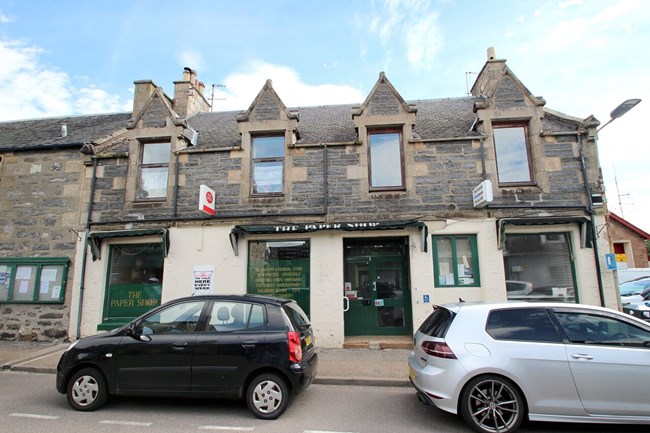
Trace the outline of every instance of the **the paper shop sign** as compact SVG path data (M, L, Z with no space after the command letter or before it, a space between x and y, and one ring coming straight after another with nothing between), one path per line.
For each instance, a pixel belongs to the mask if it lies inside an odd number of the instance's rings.
M335 230L348 231L404 229L404 228L423 225L421 222L405 221L380 222L374 221L366 221L362 222L319 223L290 224L282 225L246 226L236 226L234 232L255 234L288 233L301 233L325 230Z
M289 225L273 226L273 231L277 233L292 232L303 232L325 230L357 230L376 229L383 223L375 222L358 222L356 223L340 223L316 224L318 223L307 224Z

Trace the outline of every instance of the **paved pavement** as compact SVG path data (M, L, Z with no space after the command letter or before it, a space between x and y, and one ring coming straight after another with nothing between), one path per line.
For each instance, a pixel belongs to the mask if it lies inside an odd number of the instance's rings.
M380 348L383 346L370 344L365 348L329 349L324 348L318 349L320 359L318 374L315 383L328 384L392 386L409 386L407 359L410 350L399 348ZM55 373L58 360L70 343L25 342L0 340L0 367L4 370L21 371L41 373Z

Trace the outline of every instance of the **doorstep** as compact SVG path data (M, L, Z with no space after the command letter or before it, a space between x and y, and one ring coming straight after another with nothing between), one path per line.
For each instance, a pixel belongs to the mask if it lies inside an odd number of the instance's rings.
M390 349L402 349L411 350L413 347L413 341L411 336L347 336L345 338L343 348L346 349L369 349L373 350Z

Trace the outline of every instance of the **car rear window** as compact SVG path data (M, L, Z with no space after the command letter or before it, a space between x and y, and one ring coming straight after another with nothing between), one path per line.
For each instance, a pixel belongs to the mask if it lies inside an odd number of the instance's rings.
M560 342L562 341L550 318L545 310L540 308L515 308L513 309L504 309L492 311L489 315L486 326L486 332L495 339L500 340L531 341L536 342Z
M422 324L419 329L419 331L432 337L440 338L444 338L446 333L454 319L455 314L446 308L439 306L435 306L434 311Z
M296 302L290 302L288 303L284 303L282 307L292 323L295 328L302 329L311 325L309 320L307 316L301 308Z

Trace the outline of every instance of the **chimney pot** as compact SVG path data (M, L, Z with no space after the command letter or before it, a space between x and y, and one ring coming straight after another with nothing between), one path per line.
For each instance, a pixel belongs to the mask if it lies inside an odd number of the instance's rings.
M497 59L496 58L495 48L494 47L490 47L487 49L487 53L488 61L493 60Z
M61 138L63 138L67 137L68 133L67 128L67 124L65 123L61 123Z

